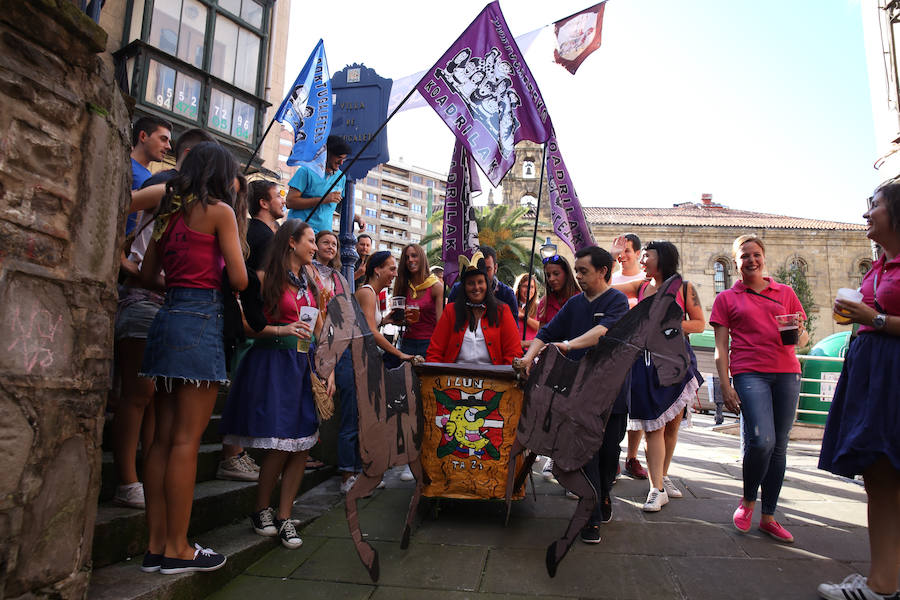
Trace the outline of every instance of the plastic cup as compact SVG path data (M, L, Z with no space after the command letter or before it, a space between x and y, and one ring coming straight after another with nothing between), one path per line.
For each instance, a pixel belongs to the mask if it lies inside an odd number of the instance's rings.
M857 302L862 302L863 298L863 294L858 289L844 288L839 288L836 295L836 299ZM841 324L848 324L851 322L849 318L836 310L833 313L833 318L836 323Z
M778 326L780 336L783 345L796 345L799 340L799 326L800 314L777 315L775 316Z
M315 307L303 306L300 309L300 322L301 322L309 326L310 332L314 330L319 310ZM310 348L311 340L298 338L297 348L297 352L308 353Z
M396 323L401 323L405 320L406 296L392 296L389 303L391 319Z
M417 323L419 320L420 312L419 306L410 304L406 308L406 317L409 323Z

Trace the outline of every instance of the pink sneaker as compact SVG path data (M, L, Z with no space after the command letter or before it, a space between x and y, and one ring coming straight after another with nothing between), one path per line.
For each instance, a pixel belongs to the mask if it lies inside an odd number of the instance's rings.
M745 533L750 530L753 513L753 508L746 508L742 502L740 502L738 507L733 514L733 524L738 530Z
M794 542L794 538L790 532L789 532L776 521L772 521L770 522L761 522L759 526L759 530L767 534L773 538L781 542L790 543ZM737 519L735 516L735 521L737 525ZM748 527L749 525L749 519L748 521Z

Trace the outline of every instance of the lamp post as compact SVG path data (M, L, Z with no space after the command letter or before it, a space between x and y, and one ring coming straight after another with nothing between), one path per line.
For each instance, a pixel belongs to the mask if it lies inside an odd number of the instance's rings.
M550 237L546 237L545 242L540 248L540 254L542 259L546 259L556 255L558 250L558 248L556 244L551 243Z

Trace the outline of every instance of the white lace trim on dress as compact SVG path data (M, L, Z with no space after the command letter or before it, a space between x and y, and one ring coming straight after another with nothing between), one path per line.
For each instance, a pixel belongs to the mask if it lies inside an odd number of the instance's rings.
M313 435L295 439L270 437L264 438L258 438L228 434L223 437L223 443L236 446L276 450L290 452L300 452L311 449L317 442L319 436L318 431Z
M665 411L656 419L651 420L629 419L627 429L632 430L655 431L663 427L672 420L690 404L700 386L695 375L685 385L682 392L669 408Z

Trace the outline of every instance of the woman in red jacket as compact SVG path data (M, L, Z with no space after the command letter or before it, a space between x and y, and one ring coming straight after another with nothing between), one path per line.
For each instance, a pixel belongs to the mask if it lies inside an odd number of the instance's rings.
M445 308L435 329L427 354L427 360L431 362L510 365L513 359L522 355L517 326L509 307L496 301L488 285L484 258L481 252L476 252L471 261L460 255L460 277L464 293L457 295L456 300Z

